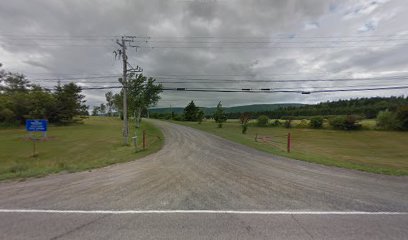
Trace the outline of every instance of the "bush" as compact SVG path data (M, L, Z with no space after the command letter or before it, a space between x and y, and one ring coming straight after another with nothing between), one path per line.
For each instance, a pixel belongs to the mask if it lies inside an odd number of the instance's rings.
M7 108L0 110L0 121L3 122L10 123L15 121L15 118L16 116L14 112Z
M399 130L408 130L408 105L406 105L398 108L396 112L396 119L398 122L398 126L397 126Z
M303 119L295 126L298 128L305 128L309 126L309 124L308 120L304 119Z
M250 119L250 113L242 113L240 117L240 122L242 129L242 134L246 134L248 127L248 123Z
M178 121L184 121L184 117L185 116L181 115L178 114L174 116L173 120Z
M292 126L291 121L292 123L292 119L288 119L290 120L286 120L284 123L284 127L287 128L291 128Z
M281 126L281 122L277 119L271 123L270 124L271 127L276 127Z
M376 121L377 126L382 129L389 130L397 129L399 124L398 123L396 116L396 114L387 110L385 111L380 111L377 116Z
M257 122L257 126L262 127L267 127L269 120L268 116L264 115L262 115L258 117Z
M335 129L344 130L356 130L361 128L361 125L358 123L359 117L358 117L354 115L349 115L345 116L339 116L334 118L329 121L330 125Z
M324 119L321 117L314 117L310 119L310 123L309 124L311 128L313 128L318 129L323 127L323 125Z

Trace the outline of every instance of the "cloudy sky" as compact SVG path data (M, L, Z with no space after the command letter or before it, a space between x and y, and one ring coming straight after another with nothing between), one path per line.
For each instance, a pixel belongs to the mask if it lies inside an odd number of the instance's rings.
M255 90L263 88L308 91L327 89L373 88L408 85L408 21L406 0L373 0L369 1L353 0L330 1L326 0L252 0L151 0L147 1L123 0L100 0L96 1L76 0L57 1L53 0L0 0L0 62L5 70L23 73L33 82L49 87L55 85L59 79L63 83L73 80L84 87L101 86L118 86L117 79L121 72L121 63L112 52L118 48L115 40L122 35L137 36L131 44L139 48L129 48L129 63L143 67L145 75L153 76L166 87L176 87L212 89L235 89L250 88ZM164 92L158 107L185 106L189 100L195 100L199 106L214 106L220 101L226 106L256 103L278 103L293 102L310 103L350 97L406 95L408 89L301 94L297 93L244 93ZM92 106L103 102L105 90L86 90L88 104ZM336 81L292 81L297 80L330 80Z

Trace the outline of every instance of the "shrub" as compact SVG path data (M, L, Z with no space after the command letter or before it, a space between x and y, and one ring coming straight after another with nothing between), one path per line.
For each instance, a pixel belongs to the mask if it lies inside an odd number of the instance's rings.
M396 119L398 122L398 126L397 126L399 130L408 130L408 105L406 105L398 108L396 112Z
M289 119L284 122L284 127L287 128L291 128L292 126L292 122L291 124L292 120L293 119Z
M377 126L382 129L389 130L397 129L398 127L398 122L396 116L396 114L387 110L383 111L380 111L377 116L376 121Z
M178 115L175 115L173 119L176 121L184 121L184 116L182 115L176 114Z
M310 119L310 123L309 123L311 128L313 128L318 129L323 127L323 123L324 119L321 117L314 117Z
M281 126L281 122L277 119L275 120L271 123L270 124L271 127L276 127Z
M5 122L9 123L14 121L15 120L15 116L16 116L14 112L7 108L0 110L0 120L1 122Z
M357 116L353 115L349 115L345 116L339 116L334 118L330 120L330 124L334 129L347 130L356 130L361 128L361 126L358 122L359 118Z
M303 119L295 126L298 128L305 128L309 126L309 124L308 120L304 119Z
M242 113L240 117L240 122L242 129L242 134L246 134L248 127L248 123L250 119L250 113Z
M262 115L258 117L257 122L257 126L262 127L267 127L269 120L268 116L264 115Z

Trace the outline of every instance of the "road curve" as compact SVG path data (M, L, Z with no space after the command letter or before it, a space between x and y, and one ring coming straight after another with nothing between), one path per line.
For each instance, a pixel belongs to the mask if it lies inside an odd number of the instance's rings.
M397 177L380 175L318 165L271 155L246 147L194 129L162 121L150 120L162 129L165 137L165 145L159 152L133 162L115 165L91 171L68 174L58 174L22 182L0 182L0 209L35 209L76 210L92 211L97 210L206 210L327 212L408 212L408 177ZM86 214L64 214L0 212L0 238L14 239L35 238L33 234L39 234L39 239L84 239L88 238L111 239L135 238L133 230L141 227L148 232L142 239L161 237L147 230L154 230L166 237L173 236L177 238L201 233L203 237L224 239L237 238L236 234L242 230L245 238L267 239L272 236L296 239L304 239L322 236L339 236L346 240L344 231L335 234L343 225L349 228L360 227L370 229L370 240L385 233L388 239L401 239L408 236L408 215L365 216L311 215L299 216L289 215L270 215L254 216L250 214L245 215L205 214L197 216L193 214L159 215L142 214L138 215ZM183 232L177 230L177 226L190 227L185 235L177 235ZM270 232L270 228L279 225L284 230ZM38 229L41 219L48 225ZM322 225L333 223L333 232L328 225L322 229ZM393 228L384 228L383 223L392 224ZM117 235L111 235L112 231L119 231ZM205 226L215 231L205 231ZM350 234L351 239L357 236ZM220 234L209 236L205 234Z

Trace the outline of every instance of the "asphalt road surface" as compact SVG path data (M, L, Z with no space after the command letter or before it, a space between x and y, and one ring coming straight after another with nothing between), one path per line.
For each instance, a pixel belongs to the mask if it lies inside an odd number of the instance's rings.
M270 155L194 129L165 122L154 121L163 131L166 139L164 148L157 153L135 161L111 166L91 171L69 174L60 174L19 182L0 182L0 239L408 239L408 177L393 177L317 165Z

